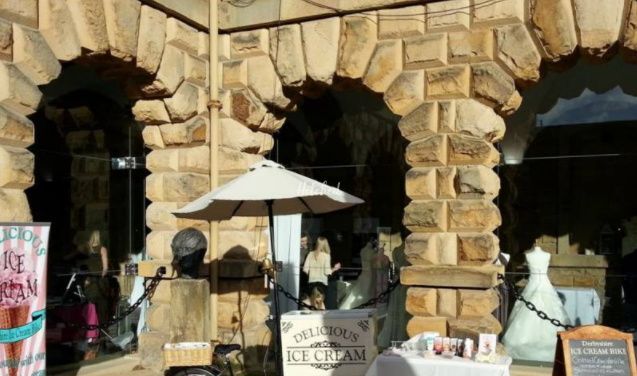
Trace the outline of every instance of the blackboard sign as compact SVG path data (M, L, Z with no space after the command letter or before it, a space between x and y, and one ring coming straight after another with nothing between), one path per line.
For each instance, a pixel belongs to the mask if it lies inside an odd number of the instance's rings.
M572 330L559 333L553 376L603 376L607 375L622 376L637 376L632 335L606 327L593 325L576 328Z
M615 375L631 375L628 357L627 344L625 340L569 340L570 350L571 364L574 376L594 376L610 374Z

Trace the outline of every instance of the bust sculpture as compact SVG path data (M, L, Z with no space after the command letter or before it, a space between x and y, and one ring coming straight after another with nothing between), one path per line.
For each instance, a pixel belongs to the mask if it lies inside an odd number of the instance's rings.
M187 228L178 232L172 239L171 246L173 257L172 265L180 278L191 279L195 279L199 277L199 271L205 255L207 247L207 241L204 235L201 231L194 228Z

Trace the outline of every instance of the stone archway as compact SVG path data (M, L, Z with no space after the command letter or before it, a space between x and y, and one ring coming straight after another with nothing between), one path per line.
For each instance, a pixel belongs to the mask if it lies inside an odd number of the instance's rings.
M407 195L413 200L405 209L404 225L412 232L405 244L412 266L403 269L402 282L410 286L406 308L414 317L409 324L409 333L449 326L452 332L481 331L500 332L500 326L490 313L499 302L490 288L497 284L498 268L490 265L499 247L493 231L500 223L500 213L491 200L498 195L499 181L492 168L500 158L493 144L503 137L504 125L502 118L519 107L521 98L516 89L539 80L541 63L568 63L577 53L594 60L604 59L619 49L631 60L637 47L635 0L505 0L477 5L472 0L450 0L422 5L343 16L219 36L223 109L220 129L219 172L222 182L239 174L273 147L272 134L283 124L285 111L292 109L295 95L333 84L335 76L357 82L382 95L390 109L403 117L398 127L410 142L404 158L413 167L406 176ZM134 108L135 119L145 124L143 141L153 150L148 156L147 197L154 202L147 209L149 255L160 261L170 259L169 241L177 230L191 224L208 231L209 223L178 220L169 212L207 191L210 184L210 156L207 134L207 35L136 0L26 0L0 3L0 165L0 219L8 221L31 220L24 190L33 184L33 157L26 149L33 141L34 124L26 117L37 109L41 94L38 88L56 78L64 61L75 61L104 66L103 73L127 82L130 96L138 100ZM258 220L233 220L220 224L219 257L238 244L250 250L253 260L265 256L266 242L245 235L265 224ZM234 331L235 304L248 292L256 297L265 295L260 282L245 281L236 286L222 280L220 284L220 325L222 334ZM150 338L162 342L170 296L169 284L162 284L153 300L154 306L149 314ZM253 343L266 343L268 336L258 304L247 309L257 314L242 319L242 330ZM245 271L240 259L225 268L240 275Z
M593 60L605 59L620 46L629 58L637 47L634 20L637 15L635 1L613 0L602 3L590 0L507 0L476 5L469 0L450 0L423 5L329 18L272 28L237 32L219 37L223 109L221 114L220 173L223 179L230 179L261 158L273 146L272 135L283 123L282 114L294 106L285 94L311 92L314 87L334 85L335 78L353 80L382 95L390 109L403 117L398 127L410 143L405 152L406 162L413 167L405 176L407 194L413 201L405 208L404 225L413 233L406 239L406 253L412 266L402 269L402 283L410 286L406 309L413 317L408 326L409 333L450 328L452 337L478 332L500 332L503 328L490 313L499 305L497 296L491 288L498 284L497 274L503 270L492 264L499 249L498 239L493 232L501 223L499 210L492 201L498 194L501 183L492 168L499 163L499 154L492 144L503 138L505 128L503 118L519 108L521 97L515 87L525 87L541 79L541 64L557 65L571 62L578 53ZM231 221L221 226L221 237L231 244L220 244L220 258L236 242L253 251L256 259L265 253L263 245L241 236L240 232L257 228L255 221ZM237 296L226 295L220 302L236 317ZM245 329L251 333L261 333L259 321L252 317ZM237 326L219 321L220 332L231 331Z
M170 217L169 211L200 196L209 190L209 148L206 136L208 125L207 92L208 35L137 0L28 0L0 2L0 166L0 221L32 221L31 213L24 190L34 184L34 156L26 148L34 142L35 124L27 117L39 109L42 95L38 86L45 85L58 77L65 62L74 62L87 65L104 77L117 81L135 103L133 110L136 120L145 125L143 136L145 144L153 150L147 157L147 167L151 173L147 179L146 197L153 202L147 210L147 225L152 230L147 238L148 254L155 259L169 263L171 258L169 244L171 235L185 224ZM165 338L168 329L164 324L166 319L153 313L164 312L170 300L167 285L155 294L149 317L150 340L156 337ZM199 228L208 229L208 223L195 223Z
M405 208L404 224L412 233L406 240L406 253L413 266L403 269L402 282L410 286L407 309L414 317L407 328L410 333L431 329L445 331L448 323L455 332L482 326L493 332L501 331L500 323L490 314L498 305L497 296L490 288L496 285L499 268L490 265L497 255L498 240L492 232L500 223L499 211L492 201L499 191L499 180L491 168L497 164L499 156L492 143L502 139L505 123L490 106L505 112L514 110L520 99L513 81L494 60L495 36L487 19L483 28L475 32L468 30L470 20L453 14L456 6L450 2L331 18L268 29L252 30L219 36L223 103L220 144L220 174L225 180L236 176L273 147L272 134L283 124L282 113L294 107L293 96L345 81L357 83L382 96L390 110L403 117L399 124L400 131L410 143L405 152L406 162L413 168L405 175L407 194L413 201ZM240 321L250 345L259 345L254 339L263 339L267 328L255 315L263 311L261 299L250 299L244 316L236 309L244 304L235 293L220 297L220 317L219 326L222 337L233 338ZM265 257L266 246L254 242L246 232L258 228L257 222L241 220L221 224L219 258L237 244L252 251L252 258ZM406 22L382 15L397 13L414 16L416 20ZM425 9L436 10L437 17L425 18ZM253 291L252 297L263 296L263 292ZM429 24L430 32L425 32L425 24Z

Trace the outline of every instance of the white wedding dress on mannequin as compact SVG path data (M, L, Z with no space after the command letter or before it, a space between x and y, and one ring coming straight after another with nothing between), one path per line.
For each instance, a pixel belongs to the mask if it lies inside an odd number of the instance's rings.
M347 294L339 304L339 309L344 310L353 308L366 302L373 297L376 289L376 275L373 269L373 263L376 252L371 242L368 242L361 251L360 254L362 270L357 279L348 289Z
M558 330L564 329L554 326L548 321L540 319L535 312L530 311L521 301L516 301L507 323L507 328L502 341L509 355L515 359L519 359L550 362L554 360L557 335ZM538 309L546 313L550 318L554 318L565 324L570 324L567 314L557 293L547 275L551 255L540 248L536 247L531 251L525 254L530 273L528 282L522 293L523 297L534 304Z

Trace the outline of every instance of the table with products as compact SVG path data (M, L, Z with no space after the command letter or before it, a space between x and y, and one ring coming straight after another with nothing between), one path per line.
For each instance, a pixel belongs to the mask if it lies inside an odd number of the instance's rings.
M368 370L365 376L382 376L386 375L407 376L510 376L509 370L512 360L510 357L500 356L495 364L487 363L482 363L456 356L452 358L448 358L437 355L424 357L421 352L410 351L408 352L392 352L388 355L384 354L378 356Z

